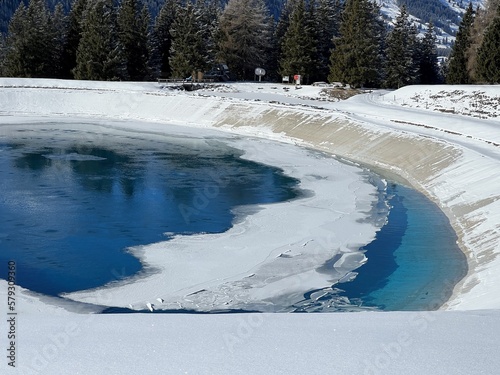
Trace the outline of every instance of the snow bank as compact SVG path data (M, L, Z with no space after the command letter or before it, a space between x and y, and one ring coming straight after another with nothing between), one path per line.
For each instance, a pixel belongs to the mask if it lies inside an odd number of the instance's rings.
M467 86L453 85L437 85L435 86L408 86L399 90L395 93L386 95L387 100L409 107L429 109L440 112L464 115L485 119L500 117L500 85L485 86L471 85Z
M497 337L500 333L497 311L458 313L368 313L300 315L296 314L212 315L193 316L176 314L172 315L98 315L46 316L42 324L36 324L36 316L25 315L26 322L21 325L20 335L23 339L18 371L8 373L27 374L187 374L210 375L217 374L238 375L323 373L432 375L495 373L500 365Z
M59 307L62 301L53 298L37 296L18 288L16 338L15 352L16 356L15 368L8 366L8 358L4 357L0 363L3 373L20 375L87 374L91 373L112 375L131 374L190 374L209 375L325 373L362 374L371 375L430 374L437 375L495 374L500 364L497 339L500 334L499 310L455 312L449 311L419 312L305 314L236 314L214 315L158 314L133 314L113 315L91 314L92 308L79 306L80 314L71 312L74 306ZM6 334L2 334L0 341L2 348L11 349ZM2 295L8 284L0 280Z

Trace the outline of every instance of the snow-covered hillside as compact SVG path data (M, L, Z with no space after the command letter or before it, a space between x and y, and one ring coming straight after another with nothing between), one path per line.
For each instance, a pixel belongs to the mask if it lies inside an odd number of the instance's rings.
M394 96L394 101L404 106L427 109L447 113L457 114L475 117L485 119L496 118L500 116L500 98L498 86L478 86L456 87L451 91L449 86L416 86L414 87L407 87L400 90ZM387 95L388 99L390 99L390 95Z
M422 37L425 32L427 25L431 20L434 24L437 38L437 43L440 54L446 56L449 52L455 40L455 34L458 29L460 22L462 16L469 4L469 1L443 0L415 1L407 2L408 10L412 20L419 30L419 35ZM397 0L376 0L381 8L381 12L389 24L393 24L395 19L399 14L399 7L406 2ZM484 8L487 0L472 0L472 4L475 10L477 7ZM444 14L433 13L433 10L437 9L441 6L445 9L450 9L446 18L444 10L440 12ZM424 4L427 4L428 12L421 11L425 8ZM421 10L416 14L416 9ZM453 15L453 19L448 18Z
M7 324L0 325L0 342L5 351L14 352L17 369L9 368L6 355L0 364L3 373L24 374L134 374L290 374L294 373L397 374L495 374L499 366L500 302L500 142L500 108L487 104L500 96L500 86L472 86L408 87L392 92L383 91L361 94L344 101L327 100L322 87L295 87L275 84L246 83L207 87L198 91L186 92L152 83L126 83L13 79L0 79L0 137L6 137L7 124L40 124L64 121L99 123L103 128L160 134L170 131L170 123L186 134L223 131L224 136L250 136L262 139L249 154L274 155L272 140L287 145L303 145L361 163L405 181L426 194L447 214L469 263L469 274L457 285L450 301L443 309L457 311L330 314L262 314L190 315L146 314L109 315L89 314L100 309L92 305L73 304L71 300L38 296L17 286L16 344L9 343ZM129 293L143 304L147 301L141 294L141 279L137 282L88 292L83 300L110 304ZM477 112L442 111L454 103L466 103L465 99L486 104ZM1 313L7 321L7 282L0 281ZM221 249L231 243L218 239ZM287 172L293 173L295 162L289 164ZM149 253L152 263L162 260ZM213 277L210 285L224 282ZM476 91L484 92L480 98L475 96ZM299 279L308 282L315 278Z

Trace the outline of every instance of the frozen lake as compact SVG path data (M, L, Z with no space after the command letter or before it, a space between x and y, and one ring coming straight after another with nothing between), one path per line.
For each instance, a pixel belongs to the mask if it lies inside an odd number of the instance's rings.
M20 126L12 132L10 140L0 140L0 185L2 192L0 203L0 219L3 224L0 259L6 263L10 259L16 259L20 270L18 277L19 284L31 290L52 295L97 287L139 272L142 266L137 258L125 252L126 248L166 240L173 234L220 233L230 228L235 217L231 211L235 206L263 204L291 199L298 195L297 181L284 175L279 169L239 158L241 152L213 139L162 137L151 138L131 137L127 133L110 135L97 139L82 138L82 132L69 128L57 130L53 123L35 130ZM6 270L2 269L0 274L4 279Z
M115 131L108 134L87 123L83 132L80 125L64 125L48 123L35 127L23 125L11 126L7 135L0 139L0 187L2 191L0 218L3 224L0 234L0 257L5 263L14 258L19 266L18 281L21 286L45 294L56 295L100 287L108 283L144 273L155 273L154 269L143 269L138 258L128 253L127 248L168 240L177 235L193 235L201 233L222 233L228 230L238 218L234 208L289 201L311 193L300 189L298 180L288 176L279 168L242 158L242 152L216 137L145 134ZM305 294L305 299L288 307L280 296L277 311L338 311L359 305L391 310L434 308L449 297L453 286L464 276L467 268L465 258L456 245L456 237L443 213L422 195L408 188L390 183L386 190L380 191L378 203L381 207L388 203L391 208L386 225L377 233L377 238L363 249L368 261L358 258L351 267L359 274L353 281L347 282L354 274L348 272L339 280L338 255L314 265L318 272L330 276L331 284ZM382 209L380 213L365 213L366 220L378 221L388 213ZM259 304L242 304L237 308L260 309ZM293 254L284 252L283 258L293 258ZM363 171L366 180L373 174ZM0 270L0 277L5 278L5 270ZM275 302L266 297L266 304Z

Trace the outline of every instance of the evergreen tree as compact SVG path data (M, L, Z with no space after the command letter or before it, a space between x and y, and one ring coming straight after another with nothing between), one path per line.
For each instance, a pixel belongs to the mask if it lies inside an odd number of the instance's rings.
M142 9L140 18L141 22L139 26L141 27L142 33L145 37L146 41L145 48L145 60L144 60L146 76L143 78L149 80L156 79L160 76L158 53L155 49L158 45L155 38L154 27L152 20L150 11L148 6L145 3Z
M329 73L330 58L331 52L334 46L333 42L334 38L339 38L339 30L343 5L340 0L318 0L317 5L317 64L316 79L321 80L326 80Z
M71 8L71 10L68 16L67 25L67 31L64 45L62 53L62 59L61 76L64 78L73 78L73 70L76 66L76 58L77 50L82 34L82 27L83 15L89 0L75 0Z
M51 17L44 0L31 0L27 9L21 2L13 17L9 25L9 33L7 41L7 53L5 61L5 66L6 74L10 76L21 77L54 77L55 73L52 53L54 49L53 34L51 31Z
M165 77L169 77L172 73L169 60L170 58L170 51L172 43L172 38L170 33L173 23L176 18L177 11L179 6L177 0L166 0L156 18L153 30L153 35L151 43L152 45L150 49L151 62L150 64L153 68L153 70L159 71L161 76Z
M436 40L436 36L434 32L434 27L432 23L430 23L422 41L420 42L419 47L420 52L419 55L419 80L421 84L435 84L439 82L439 68L437 56Z
M215 64L216 61L217 49L216 39L219 34L219 21L222 9L218 0L196 0L195 6L200 16L200 24L202 36L204 43L204 49L207 55L207 66L211 66Z
M411 24L408 13L405 6L400 9L400 13L396 20L394 28L389 34L387 40L387 50L386 48L387 63L386 78L385 85L390 88L398 88L407 85L416 83L418 78L418 64L416 60L417 54L417 32L415 27Z
M311 58L311 62L310 71L305 74L303 82L307 83L326 78L326 76L322 78L318 69L319 65L319 56L318 52L319 36L319 24L317 14L317 6L315 1L309 1L307 6L305 28L304 30L307 30L307 39L311 42L304 46L304 47L309 54Z
M139 0L123 0L119 9L117 18L118 32L119 39L123 47L123 53L127 63L127 74L130 79L134 81L141 81L145 79L148 74L147 66L149 59L148 43L149 25L150 20L148 11Z
M5 38L3 34L1 32L0 35L0 76L4 76L5 75L4 68L6 52L7 51L6 46Z
M200 16L193 4L189 3L184 7L180 7L177 11L176 17L171 28L172 43L170 51L170 57L169 62L172 73L172 77L177 78L184 78L190 75L194 72L201 71L205 71L207 64L207 55L204 46L203 35L201 31Z
M381 19L379 7L375 3L368 0L346 0L340 27L340 37L334 40L334 49L330 59L331 65L329 78L330 82L338 81L355 87L366 86L378 87L383 77L383 52L385 27Z
M261 67L266 68L271 44L272 27L269 12L262 0L229 0L220 18L219 26L220 30L218 40L218 60L222 62L226 62L232 72L236 74L239 79L254 79L254 68Z
M55 8L50 23L50 27L49 32L51 33L53 42L53 49L52 54L53 58L53 65L55 76L59 78L65 78L63 75L63 54L67 36L68 26L68 18L65 13L63 5L60 3L58 3Z
M477 75L478 59L478 52L483 40L486 30L496 16L498 7L500 6L500 0L486 0L485 9L477 7L474 15L474 19L469 33L469 45L465 54L467 62L467 68L470 79L470 84L480 79Z
M112 0L90 0L86 8L82 24L82 36L77 50L76 63L76 67L74 70L75 79L96 80L112 80L127 79L126 61L123 55L123 48L117 36L116 16Z
M497 14L486 30L481 46L479 47L477 61L478 61L477 70L477 77L483 82L494 84L500 83L500 5L497 8Z
M286 0L282 5L279 17L274 27L271 40L272 48L268 65L271 71L269 75L275 79L281 79L281 75L279 73L279 60L280 62L283 54L282 49L283 40L290 23L290 19L294 6L295 8L296 0Z
M298 74L306 78L311 75L314 67L316 48L312 24L308 21L313 17L308 17L305 7L305 0L298 0L291 14L289 26L284 36L282 44L282 56L279 63L280 67L280 72L282 76L288 76Z
M467 84L472 82L468 68L467 58L466 54L471 45L471 31L474 21L475 13L472 6L472 3L470 3L463 17L456 36L456 40L451 52L448 64L447 71L446 82L449 84Z
M4 74L7 76L24 76L25 72L24 66L24 62L22 58L22 53L25 48L24 36L25 32L25 17L26 9L25 4L21 2L12 17L9 23L6 45L6 52L4 60Z

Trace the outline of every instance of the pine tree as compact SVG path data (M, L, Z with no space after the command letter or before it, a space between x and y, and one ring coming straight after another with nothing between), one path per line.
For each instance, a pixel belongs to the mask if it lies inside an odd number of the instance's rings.
M149 22L149 13L139 0L123 0L119 8L117 20L118 30L118 36L120 41L123 46L123 50L124 56L127 62L127 73L129 78L134 81L141 81L145 79L148 73L147 65L149 58L148 44Z
M478 53L477 77L483 82L492 84L496 84L500 83L500 5L497 9L497 14L488 27L485 32L483 40L479 48Z
M303 46L311 58L311 63L309 71L304 76L303 82L307 84L314 81L322 79L318 70L319 64L318 46L319 42L319 26L317 14L317 7L315 1L309 1L306 11L305 30L307 35L307 39L310 41L307 45Z
M28 27L26 38L28 38L27 43L28 47L26 51L29 65L31 69L30 76L35 77L54 77L56 68L53 63L54 39L53 41L54 34L51 22L52 20L51 15L46 5L45 0L31 0L26 11L26 19Z
M420 53L419 54L419 83L424 84L435 84L439 82L439 68L437 56L436 40L436 36L434 32L434 27L432 23L430 23L422 41L419 44Z
M3 34L1 32L0 35L0 76L3 76L7 74L4 71L5 68L4 68L6 52L7 52L5 38Z
M485 9L481 8L478 6L474 14L474 18L469 34L469 45L465 54L467 62L467 68L470 79L470 84L475 82L480 79L477 75L478 59L478 52L483 40L486 30L496 16L498 7L500 7L500 0L486 0Z
M306 12L304 0L298 0L291 14L289 26L284 36L282 44L282 56L279 62L280 68L280 72L282 76L288 76L298 74L304 77L310 76L314 67L316 48L312 25L310 24L307 12Z
M55 73L52 52L54 48L50 24L51 16L43 0L31 0L27 8L21 3L13 16L9 25L9 32L7 40L7 53L5 61L5 66L6 74L10 76L21 77L54 77Z
M52 36L53 44L52 58L54 69L54 76L60 78L65 78L63 75L63 57L64 49L66 42L68 27L68 18L65 13L63 5L60 3L58 3L55 8L50 23L50 32Z
M72 5L71 10L68 16L67 25L67 33L62 53L62 65L61 76L64 78L73 78L73 70L76 66L76 58L77 50L82 34L82 27L83 15L89 0L75 0Z
M12 17L9 23L8 32L6 42L6 54L4 60L4 74L7 76L24 76L25 73L24 62L22 58L22 54L25 47L25 17L26 9L25 4L21 2Z
M204 48L204 43L201 30L200 20L200 16L193 4L189 3L184 7L180 7L177 11L176 18L173 23L171 30L172 42L169 61L170 67L172 71L172 77L177 78L186 78L194 72L201 71L205 71L207 64L207 54Z
M416 61L417 53L417 40L416 36L417 32L415 27L411 24L408 13L405 6L400 9L400 13L396 20L394 28L389 34L387 40L387 47L386 51L387 61L387 65L385 85L390 88L399 88L403 86L416 83L418 78L418 62Z
M169 60L170 58L170 51L172 43L172 38L170 32L179 7L177 0L166 0L156 18L153 30L153 35L151 40L150 57L151 55L150 65L155 71L159 71L159 75L166 77L170 77L172 73Z
M343 5L340 0L318 0L317 5L317 60L317 64L316 79L321 80L326 80L329 73L330 58L331 52L334 46L333 42L334 38L337 38L341 35L339 30Z
M116 15L112 0L90 0L84 14L82 25L82 36L77 50L76 63L76 67L74 70L74 75L76 79L92 80L118 80L127 78L126 61L123 54L123 47L117 37Z
M281 60L283 53L282 48L283 40L290 23L290 19L294 6L295 8L296 0L286 0L281 7L280 14L278 20L275 25L273 31L271 41L272 48L268 65L271 71L270 73L271 79L281 79L281 75L279 73L279 61Z
M254 79L254 69L258 67L266 68L268 57L270 54L272 30L269 12L262 0L229 0L220 18L219 26L220 30L218 40L218 60L222 62L226 62L232 72L236 74L239 79Z
M379 86L383 77L383 47L385 27L381 19L379 7L374 3L368 0L346 0L340 27L340 37L334 40L334 48L330 60L331 65L329 78L330 82L338 81L355 87L368 86L374 87Z
M140 18L140 22L139 26L142 30L141 32L145 37L146 42L145 47L144 55L145 57L144 62L145 74L144 79L149 80L156 79L159 77L158 62L158 52L153 49L158 45L154 37L154 33L153 24L150 11L148 6L145 3L141 12Z
M217 49L216 38L219 33L219 22L222 9L218 0L196 0L195 6L200 16L200 25L202 36L204 43L204 49L207 55L207 66L213 66L216 61Z
M467 84L472 82L468 68L467 58L466 54L471 45L471 31L474 21L475 13L472 6L472 3L470 3L463 17L456 36L456 40L451 52L448 64L447 71L446 82L449 84Z

